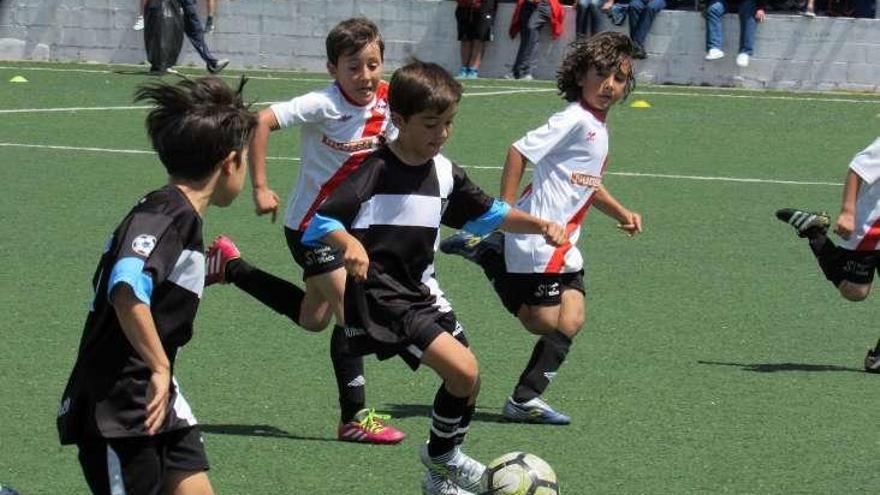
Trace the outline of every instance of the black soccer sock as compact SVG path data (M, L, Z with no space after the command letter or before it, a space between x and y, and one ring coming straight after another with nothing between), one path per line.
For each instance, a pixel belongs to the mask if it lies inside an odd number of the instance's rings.
M456 435L460 424L466 411L468 399L454 396L446 389L445 384L441 384L435 397L432 413L432 421L428 446L428 454L432 457L437 457L451 451L456 444Z
M475 412L475 403L470 405L467 405L462 415L462 418L458 427L455 439L455 445L461 445L464 441L469 429L469 425Z
M349 344L349 340L345 332L345 328L335 324L330 344L330 353L338 388L342 424L353 420L357 412L365 407L365 388L364 365L362 356L352 354Z
M535 345L531 357L516 386L512 397L514 401L522 403L542 395L553 377L562 364L572 344L572 339L558 331L554 332L541 337Z
M827 279L837 286L843 281L844 277L840 264L840 250L826 235L822 234L809 239L809 244L811 249L817 260L819 265Z
M237 287L277 312L288 317L295 323L299 323L301 304L305 294L299 287L287 281L259 269L239 258L228 263L226 269L226 278Z

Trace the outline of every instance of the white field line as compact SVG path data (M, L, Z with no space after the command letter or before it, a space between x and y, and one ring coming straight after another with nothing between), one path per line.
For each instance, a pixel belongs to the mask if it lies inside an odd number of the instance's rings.
M739 94L715 93L711 91L737 92L756 91L748 88L711 88L695 86L689 87L687 92L639 90L631 96L636 97L640 95L661 96L721 98L796 101L810 101L836 103L863 103L880 104L880 99L863 99L832 97L790 96L759 94ZM71 72L113 74L121 70L60 68L46 67L0 66L0 70L43 71L48 72ZM525 92L556 91L556 88L542 88L513 86L466 85L467 88L505 90L510 90L514 93ZM330 78L322 78L262 76L252 73L247 76L255 80L277 80L301 82L328 83ZM470 93L471 96L483 96L509 94L501 91L492 91L484 94L478 93ZM130 70L147 69L142 65L118 65ZM222 77L233 79L239 79L239 75L223 75ZM829 92L827 94L847 95L847 93ZM272 72L286 72L280 70Z
M670 174L661 174L630 172L609 172L608 175L630 177L637 177L681 180L710 181L744 183L789 185L824 186L831 186L838 187L843 184L834 182L814 181L769 179L728 177L720 176L705 176ZM116 149L89 147L78 147L55 145L44 145L0 142L0 147L6 147L87 152L152 155L154 151L146 150ZM464 169L487 170L502 170L501 166L465 165L461 165ZM300 161L300 158L281 156L282 157L268 156L267 160L278 161Z

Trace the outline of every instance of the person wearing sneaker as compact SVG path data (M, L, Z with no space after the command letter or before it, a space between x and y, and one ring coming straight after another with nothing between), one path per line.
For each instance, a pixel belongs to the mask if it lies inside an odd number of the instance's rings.
M358 354L375 354L380 360L398 356L414 370L424 363L443 380L434 397L428 441L419 455L428 472L422 478L422 493L429 495L468 495L481 492L484 466L460 450L474 413L479 384L478 362L469 348L466 335L434 277L434 251L441 224L482 235L498 228L533 235L557 246L565 239L563 227L514 209L484 193L463 170L440 153L448 138L462 93L462 86L440 65L415 61L395 71L391 79L388 101L399 137L378 149L321 204L302 237L304 244L324 243L342 252L348 277L345 292L345 317L352 344Z
M205 33L196 8L196 0L178 0L183 10L184 26L184 31L187 37L190 41L193 47L205 63L208 71L213 74L221 72L231 62L227 59L217 59L211 52L208 47L204 37Z
M525 329L539 336L530 358L502 412L509 421L562 425L570 423L570 417L556 411L541 397L565 360L573 341L585 321L585 305L582 256L577 246L581 223L591 205L617 221L619 229L632 237L642 231L641 216L620 204L602 184L607 162L609 138L605 120L610 107L625 98L634 85L631 57L638 49L628 36L615 32L604 32L572 43L558 72L558 85L569 105L549 118L548 123L530 132L511 146L502 174L501 197L507 203L532 214L539 212L566 226L567 242L561 246L554 246L535 236L494 233L479 241L459 233L440 243L440 250L463 255L480 265L507 310L517 318ZM519 196L518 190L527 162L533 164L532 181Z
M781 209L776 212L776 218L794 227L799 237L807 238L811 249L824 275L838 290L842 297L850 301L863 301L871 292L875 272L880 266L880 179L880 136L865 149L856 155L850 163L845 179L841 209L834 226L834 231L843 240L838 246L826 235L831 221L827 214L793 209ZM878 357L880 353L880 341L877 346L868 351L863 363L867 372L880 372Z
M460 43L461 66L457 78L462 79L477 79L482 57L486 44L495 38L492 31L497 7L497 0L459 0L455 13L457 24L458 39Z
M704 15L706 19L706 61L713 61L723 58L725 54L722 50L723 36L723 24L722 20L725 13L735 8L739 11L740 27L739 50L736 63L739 67L747 67L754 52L754 47L757 24L763 22L765 15L765 6L766 0L709 0Z
M551 35L553 39L558 39L563 32L564 9L558 0L518 0L508 32L511 39L515 39L519 34L520 42L509 78L524 80L533 80L532 71L536 64L537 49L540 32L545 25L549 23L551 27Z
M323 331L335 319L330 342L330 354L339 393L340 417L337 438L343 441L384 444L399 443L406 435L387 423L387 418L368 413L366 406L365 377L363 356L351 354L349 331L346 326L343 304L345 276L343 253L329 245L305 246L300 239L322 201L352 173L379 144L397 134L391 125L387 99L388 85L382 79L384 44L376 24L362 17L341 21L328 34L326 41L329 72L335 81L326 87L271 106L258 113L259 122L250 149L250 171L256 215L270 214L273 223L279 206L279 197L269 186L266 170L266 152L271 131L301 126L300 150L302 159L297 182L290 194L284 217L284 235L293 260L302 268L305 291L287 281L261 270L242 260L232 263L217 278L230 282L308 331ZM223 241L216 245L220 254L223 249Z
M631 38L638 47L636 52L632 57L636 59L645 59L647 54L644 48L647 37L654 20L657 14L667 6L665 0L632 0L626 5L615 4L615 0L607 0L603 7L603 11L608 12L614 23L617 18L624 17L629 18L629 33ZM625 9L625 13L620 12Z
M79 461L87 487L69 489L77 494L87 490L95 495L142 494L210 495L214 493L207 472L210 468L198 423L179 385L175 364L181 348L192 339L197 314L203 294L204 266L203 222L211 206L228 207L240 195L247 178L247 147L257 119L242 98L243 80L235 91L218 78L209 76L172 85L160 82L138 86L134 101L150 103L145 124L150 141L168 177L165 185L144 195L119 223L106 244L92 280L94 297L82 331L77 357L61 399L56 424L61 444L77 444Z

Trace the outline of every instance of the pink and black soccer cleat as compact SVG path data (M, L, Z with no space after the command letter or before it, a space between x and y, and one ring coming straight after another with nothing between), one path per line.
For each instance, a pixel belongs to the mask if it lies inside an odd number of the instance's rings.
M226 268L228 263L233 260L242 258L239 250L230 238L222 235L216 238L207 251L206 256L205 279L205 287L217 283L227 283L226 276Z
M343 441L378 444L397 444L405 438L405 433L387 424L386 421L390 419L390 416L377 414L374 409L363 409L356 414L354 420L344 424L340 424L338 428L338 440Z

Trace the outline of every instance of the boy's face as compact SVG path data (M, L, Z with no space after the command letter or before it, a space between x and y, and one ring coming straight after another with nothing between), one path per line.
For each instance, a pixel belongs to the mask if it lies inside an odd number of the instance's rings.
M211 203L218 206L223 207L229 206L241 192L244 186L248 164L247 158L248 154L247 146L240 153L235 152L231 153L220 166L220 175L211 198Z
M606 111L613 105L622 99L632 68L630 60L624 60L617 69L609 74L600 74L595 67L591 67L581 77L578 82L581 88L581 98L589 107L602 111Z
M370 104L375 96L377 88L382 76L383 62L378 42L371 42L357 52L340 56L335 64L328 62L327 67L330 74L338 83L348 98L358 105L363 106Z
M451 135L454 118L457 112L457 105L453 104L443 112L439 113L435 110L426 110L415 114L406 119L398 114L393 114L395 127L398 127L398 145L406 151L427 161L439 153L445 143Z

